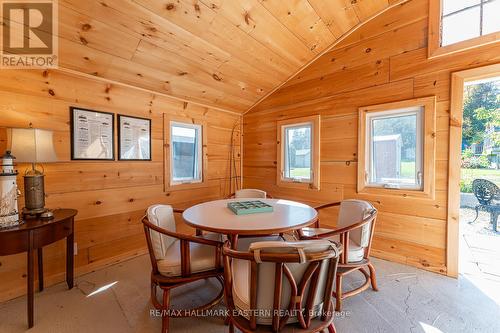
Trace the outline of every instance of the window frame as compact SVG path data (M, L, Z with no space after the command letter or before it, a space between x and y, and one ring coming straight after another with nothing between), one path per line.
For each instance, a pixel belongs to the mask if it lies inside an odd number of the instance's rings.
M277 167L276 182L278 186L284 187L306 189L319 190L320 186L320 116L318 115L295 118L277 121ZM307 124L311 124L311 173L312 179L306 180L308 181L284 177L286 164L285 160L286 156L286 140L285 135L287 127L288 128L300 126Z
M404 196L435 198L435 173L436 107L436 97L432 96L375 105L360 107L358 113L358 159L357 182L357 192L369 194L398 194ZM423 118L421 130L421 140L422 174L423 184L420 189L404 187L396 188L390 188L382 186L372 186L367 178L367 166L371 165L369 150L371 135L367 134L369 127L367 124L370 118L370 114L385 112L402 113L404 109L409 109L422 106L423 110Z
M203 147L203 132L202 125L198 124L192 124L184 123L176 121L170 121L170 139L171 145L173 145L172 128L174 127L190 129L194 129L196 134L195 135L195 150L196 155L195 161L194 170L197 175L196 178L177 179L176 181L174 178L174 167L170 168L170 185L191 184L195 183L199 183L203 181L203 162L202 158L203 150L202 145ZM171 167L174 163L174 149L170 149L170 159Z
M205 121L192 118L178 117L174 117L164 114L164 191L181 190L203 187L206 185L207 169L207 155L206 150L207 134ZM199 165L200 179L198 179L187 181L173 181L173 148L171 134L171 129L173 124L177 124L183 127L192 128L196 127L200 129L200 140L198 150L198 161Z
M500 31L491 33L445 46L441 46L441 36L443 0L436 0L434 1L429 1L428 51L428 57L433 58L467 50L490 44L496 43L500 41Z
M369 175L373 173L374 166L372 156L373 158L374 145L372 127L374 119L386 119L399 116L414 115L416 116L416 140L417 144L415 154L415 165L418 166L416 173L421 173L423 177L423 131L424 107L419 106L400 109L395 109L384 111L377 111L366 113L366 133L367 139L370 144L366 144L366 152L365 152L368 162L366 165L365 171ZM387 188L384 183L371 182L369 176L365 186L376 188ZM413 190L422 190L423 184L412 186L406 186L403 184L398 184L400 189Z

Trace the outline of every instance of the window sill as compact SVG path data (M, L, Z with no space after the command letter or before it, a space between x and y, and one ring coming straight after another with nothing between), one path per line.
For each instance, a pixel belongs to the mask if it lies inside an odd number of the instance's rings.
M310 183L311 182L299 182L284 180L282 179L277 182L277 186L282 187L298 189L302 189L319 191L319 184L316 185L314 182Z
M165 187L165 192L181 190L184 190L193 189L205 187L207 186L206 181L195 181L191 182L178 182L167 184L166 189Z
M435 199L435 193L434 189L429 189L428 191L422 190L417 190L405 188L388 188L380 187L362 186L357 188L357 193L362 194L384 195L399 196L403 197L420 198Z

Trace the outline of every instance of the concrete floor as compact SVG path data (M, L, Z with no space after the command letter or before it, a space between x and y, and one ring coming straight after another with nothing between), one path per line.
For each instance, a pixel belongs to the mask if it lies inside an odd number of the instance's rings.
M422 332L431 333L482 332L500 332L500 286L489 290L482 288L473 276L462 276L457 280L391 262L374 259L380 292L369 291L345 301L344 312L337 317L335 321L338 332ZM107 332L160 332L161 319L150 316L149 289L149 276L150 266L147 255L77 278L75 289L68 291L65 284L59 284L35 295L35 327L28 332L73 332ZM22 332L26 330L26 297L0 304L0 332ZM172 332L229 332L220 317L204 317L172 320L171 327ZM178 292L175 302L194 303L216 292L215 284L207 281Z

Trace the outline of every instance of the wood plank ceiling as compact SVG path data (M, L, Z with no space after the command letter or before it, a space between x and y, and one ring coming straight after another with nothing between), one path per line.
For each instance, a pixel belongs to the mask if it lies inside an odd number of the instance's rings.
M221 108L242 112L247 110L264 96L285 81L351 29L375 14L387 8L394 0L84 0L59 0L60 67L84 73Z

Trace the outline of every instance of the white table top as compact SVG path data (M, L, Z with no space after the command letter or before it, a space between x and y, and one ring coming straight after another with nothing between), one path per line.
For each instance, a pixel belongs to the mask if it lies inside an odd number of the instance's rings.
M194 228L226 234L253 235L279 233L297 229L308 226L317 220L317 211L313 208L304 204L292 201L277 199L247 199L233 199L219 200L202 203L189 208L183 213L183 217L187 224ZM227 202L238 201L248 201L250 200L259 200L273 206L273 212L244 215L235 215L227 206Z

